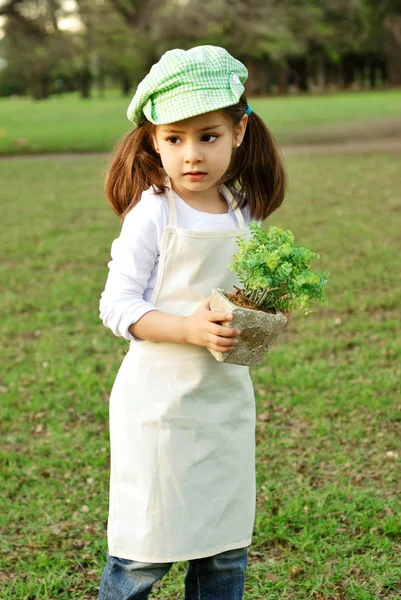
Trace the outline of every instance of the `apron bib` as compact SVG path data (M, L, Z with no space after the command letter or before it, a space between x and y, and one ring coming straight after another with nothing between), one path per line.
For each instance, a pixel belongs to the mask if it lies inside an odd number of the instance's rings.
M144 562L171 562L205 557L250 545L255 517L255 407L253 387L247 367L217 362L206 348L192 345L143 341L132 343L117 375L110 399L111 474L108 531L109 554L119 557ZM158 310L175 315L189 316L216 286L228 290L239 281L228 267L237 248L236 237L249 236L249 232L229 190L221 186L236 215L239 228L219 231L188 231L177 227L175 202L172 190L168 189L170 220L163 233L157 279L151 301Z

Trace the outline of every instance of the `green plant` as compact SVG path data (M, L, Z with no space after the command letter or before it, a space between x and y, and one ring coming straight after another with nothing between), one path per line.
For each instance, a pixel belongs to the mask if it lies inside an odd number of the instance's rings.
M267 310L279 310L284 312L299 308L307 315L310 310L310 306L315 303L324 301L324 291L328 275L322 272L316 273L310 270L310 261L320 259L319 254L303 247L294 247L294 236L291 231L272 226L265 230L261 229L256 223L250 223L252 235L249 239L238 239L238 250L234 255L234 261L229 266L230 270L235 271L244 288L243 293L256 307Z

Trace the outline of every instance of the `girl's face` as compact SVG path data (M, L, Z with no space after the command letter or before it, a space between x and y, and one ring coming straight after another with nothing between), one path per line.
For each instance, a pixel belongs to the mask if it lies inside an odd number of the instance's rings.
M174 123L156 126L156 130L153 138L154 147L160 155L164 169L172 181L175 190L183 199L204 198L211 199L213 193L217 199L218 193L217 188L230 163L233 150L238 146L244 136L248 117L244 116L240 123L234 128L231 120L225 116L222 111L214 111Z

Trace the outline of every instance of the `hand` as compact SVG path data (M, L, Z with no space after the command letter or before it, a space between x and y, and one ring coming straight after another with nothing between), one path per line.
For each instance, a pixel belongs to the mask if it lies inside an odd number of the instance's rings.
M184 336L185 342L196 345L206 347L219 352L229 352L239 342L236 338L241 332L236 329L223 326L218 323L232 320L233 316L231 313L214 312L210 310L210 298L206 298L191 315L185 318L184 323Z
M284 329L288 326L291 320L292 316L292 312L288 311L290 312L286 312L282 313L286 316L287 319L287 322L284 327Z
M287 322L285 326L284 325L284 329L288 326L291 320L292 316L292 312L290 311L286 312L283 312L283 313L286 317L287 318ZM280 300L285 300L287 297L287 295L285 295L281 297Z

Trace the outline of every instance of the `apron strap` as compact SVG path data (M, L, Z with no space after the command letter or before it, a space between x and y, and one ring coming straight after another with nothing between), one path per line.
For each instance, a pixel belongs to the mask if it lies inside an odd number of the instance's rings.
M168 189L169 209L169 214L170 214L168 226L171 227L176 227L177 223L176 208L174 195L171 184L170 179L169 181L165 183L168 185Z
M219 188L224 194L235 214L237 219L239 228L245 228L245 224L243 216L241 211L238 207L237 203L236 203L230 190L224 184L220 184Z
M245 225L244 219L241 211L238 207L236 203L230 190L222 183L219 187L224 194L227 200L234 212L236 216L238 223L238 227L244 229ZM172 227L176 227L177 223L176 208L175 199L170 180L166 181L166 185L168 185L168 190L169 208L170 216L168 226Z

